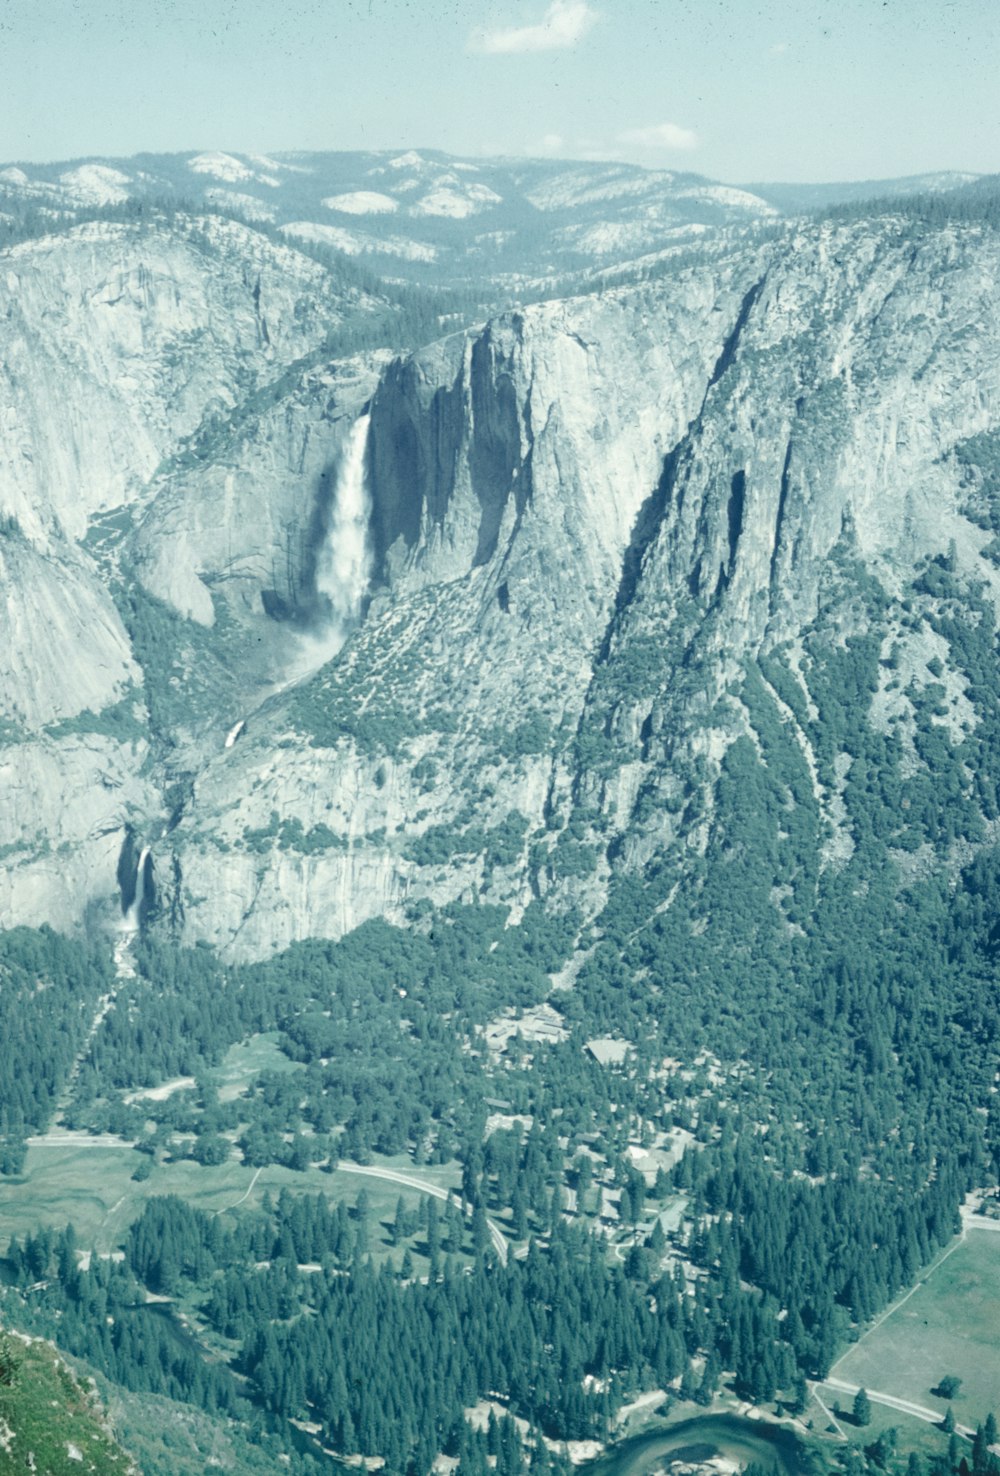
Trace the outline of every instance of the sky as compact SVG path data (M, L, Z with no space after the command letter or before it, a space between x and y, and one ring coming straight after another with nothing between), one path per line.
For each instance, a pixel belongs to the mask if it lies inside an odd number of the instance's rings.
M870 180L944 169L997 172L1000 163L1000 0L0 0L0 160L24 162L202 149L268 153L289 150L436 148L470 156L499 154L608 159L693 171L730 182Z

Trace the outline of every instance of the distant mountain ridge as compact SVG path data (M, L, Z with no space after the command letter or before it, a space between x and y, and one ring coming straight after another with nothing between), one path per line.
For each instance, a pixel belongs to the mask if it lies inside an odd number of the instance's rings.
M745 185L745 190L766 200L784 212L793 213L825 209L833 206L924 194L941 193L975 184L985 176L963 171L937 171L902 177L863 181L847 181L816 184L771 182Z
M620 260L682 240L691 240L710 229L774 216L775 208L765 200L695 174L645 170L636 166L519 159L460 159L434 151L404 151L259 155L212 151L79 160L45 165L13 164L0 168L0 209L30 205L47 212L123 204L129 200L174 200L231 211L246 219L270 224L289 237L322 243L396 275L427 281L443 273L477 278L488 274L563 271Z

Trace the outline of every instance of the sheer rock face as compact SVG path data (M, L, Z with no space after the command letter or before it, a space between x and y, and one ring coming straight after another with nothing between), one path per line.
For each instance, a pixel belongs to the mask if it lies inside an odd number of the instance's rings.
M323 268L231 221L181 217L168 228L99 223L80 226L68 234L30 241L4 251L0 278L0 317L5 325L0 384L4 416L0 446L0 514L15 516L27 537L36 540L57 531L82 539L92 513L133 500L162 460L208 418L225 415L278 365L295 360L317 344L344 311Z
M238 618L251 619L261 614L261 592L265 590L290 615L305 612L313 595L311 580L316 551L327 521L347 431L376 381L379 356L304 371L276 403L257 410L222 435L210 456L168 465L150 483L146 503L128 545L128 561L146 590L185 616L207 627L215 624L214 592Z
M177 218L169 228L97 222L11 248L0 255L0 320L5 324L0 373L0 835L0 924L49 922L71 928L95 905L115 917L116 863L128 823L161 825L165 810L151 757L142 671L113 594L140 580L183 612L213 619L211 595L200 574L219 578L250 519L237 503L229 546L211 545L204 528L219 521L216 485L197 480L184 517L139 541L134 557L119 562L116 545L178 467L199 459L184 447L189 438L210 438L220 417L230 416L289 362L313 349L347 312L365 308L357 296L339 293L321 266L233 222ZM259 533L255 545L263 562L270 556Z
M996 237L971 225L933 230L888 221L811 227L769 244L748 244L657 281L523 309L406 358L304 373L190 464L161 467L168 405L178 407L171 435L197 421L193 401L240 395L236 326L205 325L211 365L130 400L117 470L84 501L86 510L141 499L116 565L211 634L235 675L224 704L206 701L166 758L106 737L122 780L113 797L76 818L61 789L103 789L93 745L38 734L55 713L112 706L137 681L135 659L96 564L66 541L81 531L54 447L69 432L58 419L38 432L41 469L24 531L47 533L42 569L13 572L12 637L24 652L10 709L32 736L2 752L15 807L38 788L43 756L51 765L52 795L37 802L31 820L67 860L43 915L67 927L115 889L113 851L127 823L153 839L161 924L242 957L261 956L309 934L338 936L374 914L401 920L415 901L489 898L520 912L534 897L596 913L614 868L637 868L674 846L703 847L705 818L686 815L682 795L698 790L708 806L721 759L738 736L757 737L741 690L748 662L778 651L812 702L801 642L822 609L833 643L872 626L889 643L900 630L845 591L838 606L834 574L846 558L894 599L925 557L946 554L958 572L996 590L997 567L981 554L991 535L962 512L977 489L953 448L1000 423L1000 257ZM372 589L365 620L333 663L307 674L322 655L321 611L310 609L309 580L351 421L369 401ZM63 703L16 694L45 663L23 633L33 621L63 630L81 672ZM850 825L795 716L775 691L776 718L795 730L831 831L827 862L850 850ZM0 921L38 920L48 871L8 857ZM81 394L121 392L96 368L89 320L67 330ZM283 612L318 621L312 646L260 614L265 589ZM188 788L168 832L158 794L181 770ZM294 339L294 292L318 292L307 271L276 316ZM246 655L255 640L268 648L263 666ZM246 727L224 748L226 729L241 718ZM135 382L150 383L142 354Z

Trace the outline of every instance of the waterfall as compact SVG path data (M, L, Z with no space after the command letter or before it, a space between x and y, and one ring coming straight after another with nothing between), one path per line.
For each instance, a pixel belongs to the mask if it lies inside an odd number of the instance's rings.
M148 845L142 848L139 858L135 880L135 891L132 903L125 913L122 926L124 931L135 933L140 929L142 909L145 900L146 884L146 869L150 854L150 849Z
M367 476L367 456L370 413L358 417L349 434L338 476L330 514L329 527L318 557L316 569L316 590L330 608L322 640L331 647L330 657L339 650L351 628L359 619L371 572L371 554L368 537L371 502Z

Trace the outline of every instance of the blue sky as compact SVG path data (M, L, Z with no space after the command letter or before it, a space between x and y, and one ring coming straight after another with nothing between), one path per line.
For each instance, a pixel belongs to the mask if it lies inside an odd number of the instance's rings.
M235 151L433 147L466 154L496 153L627 159L648 165L688 169L730 181L862 179L946 168L1000 171L1000 0L522 0L151 0L0 0L0 160L50 160L88 155L217 148Z

